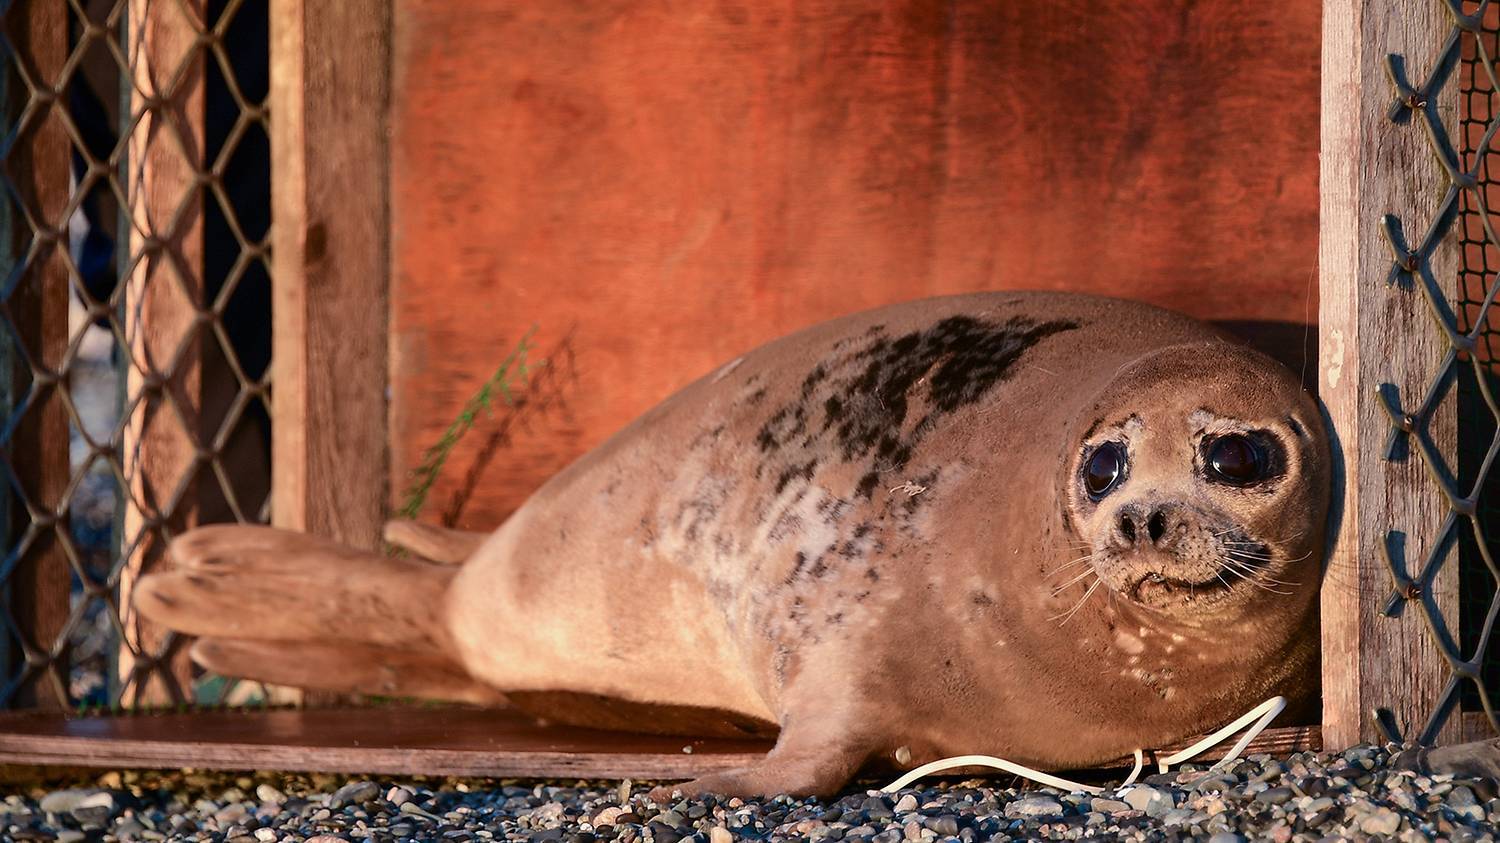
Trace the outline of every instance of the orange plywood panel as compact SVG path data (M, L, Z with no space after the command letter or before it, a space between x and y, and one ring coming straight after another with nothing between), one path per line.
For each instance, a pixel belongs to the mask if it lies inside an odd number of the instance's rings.
M548 406L513 424L490 419L460 447L432 499L434 514L449 506L467 471L474 491L460 522L491 527L556 469L680 386L748 348L805 325L854 310L927 295L999 288L1067 289L1126 295L1215 319L1306 321L1315 314L1319 12L1316 2L1114 0L1082 6L1032 0L848 0L725 2L646 0L501 5L483 0L398 0L393 91L392 463L395 485L530 324L541 350L566 362L543 387Z

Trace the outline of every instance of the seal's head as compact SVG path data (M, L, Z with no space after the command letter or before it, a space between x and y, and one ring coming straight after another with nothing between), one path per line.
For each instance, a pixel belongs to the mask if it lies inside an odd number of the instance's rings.
M1069 522L1092 553L1087 562L1116 596L1151 611L1203 622L1251 610L1265 600L1309 599L1316 589L1330 489L1330 458L1320 413L1291 372L1258 352L1223 341L1167 347L1124 366L1073 426L1072 452L1063 481Z

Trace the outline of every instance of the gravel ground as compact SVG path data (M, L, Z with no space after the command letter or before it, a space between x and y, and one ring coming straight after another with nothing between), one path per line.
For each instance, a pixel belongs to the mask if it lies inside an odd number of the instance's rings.
M0 836L7 840L118 840L305 841L468 840L727 843L732 839L918 841L1043 839L1208 840L1317 840L1322 839L1495 840L1500 803L1490 782L1393 770L1388 765L1395 748L1360 747L1339 755L1297 754L1281 760L1258 755L1215 773L1190 766L1118 793L1098 796L1010 786L998 779L937 782L889 796L859 789L837 799L687 800L658 805L647 798L648 783L554 783L428 779L346 779L321 775L170 772L112 772L80 779L25 783L12 767L0 807Z

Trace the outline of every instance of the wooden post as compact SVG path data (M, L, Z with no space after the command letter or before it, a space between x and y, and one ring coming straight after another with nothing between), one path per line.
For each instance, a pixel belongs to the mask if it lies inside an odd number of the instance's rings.
M1449 677L1448 669L1415 603L1394 619L1380 614L1393 586L1384 554L1389 531L1398 531L1409 572L1415 577L1449 509L1443 495L1413 444L1404 459L1387 461L1386 444L1393 427L1376 388L1393 383L1408 413L1419 405L1449 346L1436 327L1421 289L1388 284L1394 255L1382 232L1383 217L1394 216L1413 248L1422 241L1449 184L1431 148L1419 115L1404 123L1393 122L1388 111L1398 95L1385 68L1388 54L1403 56L1407 76L1418 86L1429 76L1452 25L1444 3L1427 0L1324 0L1323 11L1320 282L1320 390L1329 415L1342 468L1342 489L1335 489L1336 533L1322 594L1323 722L1325 748L1335 749L1378 737L1371 714L1376 707L1391 708L1407 738L1418 735ZM1456 452L1456 400L1451 394L1431 421L1431 438L1450 461ZM1456 629L1458 565L1456 549L1430 594ZM1451 236L1432 256L1433 277L1450 293L1457 277L1457 244ZM1457 126L1457 74L1440 93L1436 112ZM1441 737L1446 741L1460 734L1460 717L1454 716Z
M129 55L133 75L132 114L161 99L136 125L129 139L127 192L132 223L129 251L141 257L127 276L125 327L131 360L127 375L127 424L122 449L123 470L128 481L122 547L127 559L120 583L120 606L128 643L121 651L120 674L127 684L126 703L157 703L187 699L191 694L191 668L183 651L166 653L167 664L153 666L168 633L145 622L132 609L130 597L137 578L162 564L167 539L196 524L195 473L202 467L198 455L203 298L202 279L202 191L195 176L203 167L204 54L194 42L205 25L204 0L132 0L128 8ZM144 665L133 662L133 652L148 657Z
M272 518L275 525L329 536L367 549L376 546L387 507L387 362L389 208L386 122L390 59L390 4L368 0L335 4L313 0L271 0L271 128L273 219L273 451Z
M8 446L9 456L29 507L7 494L0 497L9 510L0 516L0 541L7 550L23 539L28 523L35 535L8 581L10 607L31 653L12 653L12 672L19 666L17 657L29 655L31 659L67 659L59 637L69 615L71 572L60 541L68 521L58 518L70 477L67 415L56 391L63 389L60 367L68 339L67 221L63 218L69 191L69 141L53 109L64 108L67 100L56 92L67 55L67 10L63 3L32 2L15 4L4 14L17 59L41 94L32 101L36 108L5 162L26 211L20 213L7 201L0 216L7 253L0 257L7 268L30 256L30 267L4 306L36 371L29 373L19 354L5 360L10 413L27 397L23 383L30 382L31 404ZM54 661L10 702L17 705L67 706L66 664ZM18 117L28 98L27 87L9 79L4 106L10 121ZM23 220L30 216L36 231Z

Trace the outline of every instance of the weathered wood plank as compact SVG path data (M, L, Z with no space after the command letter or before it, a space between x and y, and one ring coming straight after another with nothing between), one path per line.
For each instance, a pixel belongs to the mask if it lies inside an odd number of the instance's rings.
M35 531L34 540L9 579L10 608L33 654L65 659L58 637L69 616L71 573L60 538L67 529L67 519L57 519L69 481L68 418L58 393L63 387L61 366L69 337L66 203L69 190L69 142L55 111L67 100L38 101L5 164L27 213L19 214L9 201L5 203L5 237L12 253L3 256L7 270L29 254L30 265L5 307L36 372L22 373L28 366L18 355L5 359L13 411L23 399L31 402L7 450L28 507L5 491L0 500L11 509L0 521L14 528L0 538L7 550L21 539L28 528ZM4 21L19 62L34 85L44 91L58 85L67 55L67 10L62 3L20 3L7 8ZM46 673L40 674L11 701L16 705L66 706L66 664L55 662ZM19 117L29 92L13 79L6 92L7 126ZM20 667L23 653L12 653L12 671ZM38 229L33 232L24 221L29 214ZM30 399L21 386L29 382Z
M386 107L389 70L389 10L378 2L324 3L307 0L272 1L271 137L273 168L273 403L273 523L330 537L367 549L377 544L387 505L386 368L388 248Z
M1306 321L1316 312L1318 5L1307 1L1109 0L1086 7L1040 1L840 0L697 5L661 0L496 5L485 0L399 1L392 97L393 328L392 479L396 486L526 328L537 323L538 355L558 360L570 349L577 364L548 386L551 412L533 413L492 445L484 437L505 422L487 422L459 447L431 499L434 512L448 509L471 466L481 473L462 526L491 528L552 474L673 391L751 347L816 321L901 299L985 289L1073 289L1146 300L1212 319ZM1308 339L1299 327L1276 337L1294 357Z
M125 499L122 546L125 562L119 586L120 609L126 635L119 666L127 703L158 703L185 699L191 692L191 667L182 648L167 653L164 665L153 664L171 634L136 615L129 599L140 576L165 564L166 541L198 523L197 489L200 469L203 322L203 191L194 178L203 167L204 54L195 45L196 34L206 28L205 0L165 3L135 0L128 5L128 54L132 60L131 112L147 111L127 140L130 180L126 187L131 219L130 253L142 256L125 278L126 332L131 360L126 377L126 428L122 443L122 465L129 487Z
M1404 407L1416 409L1447 348L1419 288L1401 289L1386 284L1393 256L1380 231L1384 215L1395 214L1415 247L1432 220L1448 183L1418 122L1396 125L1386 113L1395 95L1384 65L1388 54L1402 54L1414 85L1427 78L1451 26L1444 4L1417 0L1324 0L1323 13L1320 283L1320 387L1337 439L1342 462L1341 510L1322 598L1324 741L1331 749L1378 737L1370 715L1375 707L1390 707L1408 736L1420 732L1449 674L1417 605L1410 605L1399 619L1380 615L1392 585L1383 552L1389 530L1400 531L1411 574L1416 575L1449 508L1414 447L1404 460L1386 461L1385 444L1392 426L1375 389L1384 382L1396 385ZM1455 452L1456 419L1451 400L1432 421L1431 436L1450 460ZM1457 564L1453 559L1431 595L1449 618L1458 619ZM1457 277L1457 250L1451 240L1433 257L1434 276L1450 290ZM1439 113L1456 124L1457 88L1451 82L1438 105ZM1455 716L1442 739L1456 739L1462 730Z
M692 777L739 766L770 749L766 741L647 736L540 725L510 710L388 708L359 711L327 710L223 712L72 719L56 715L0 715L0 763L51 764L115 767L180 767L425 775L667 779ZM1268 729L1246 751L1283 753L1319 748L1316 727Z

